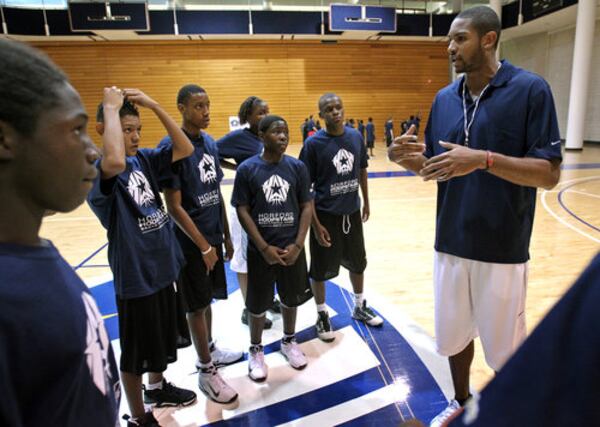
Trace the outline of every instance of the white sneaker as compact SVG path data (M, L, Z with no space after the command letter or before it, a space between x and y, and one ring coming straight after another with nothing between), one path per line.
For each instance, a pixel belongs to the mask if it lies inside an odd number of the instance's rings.
M268 367L264 360L264 350L262 345L254 345L249 348L248 367L248 374L250 378L254 381L259 382L265 381L267 377L268 373Z
M454 399L449 402L448 406L431 421L429 427L441 427L445 421L447 421L455 412L461 408L460 404Z
M363 300L362 306L355 306L353 312L352 317L355 319L363 322L370 326L381 326L383 323L383 319L374 312L371 308L367 306L366 300Z
M304 354L300 349L294 337L290 342L284 342L282 339L281 346L281 352L288 361L291 366L295 369L300 370L305 368L307 364L306 358Z
M211 358L213 363L217 368L220 367L232 364L242 359L244 355L242 351L236 351L224 348L218 348L214 342L210 350L211 352ZM199 366L199 360L196 365Z
M237 392L230 387L223 379L213 364L209 367L200 369L199 372L198 384L199 388L207 397L215 402L223 404L231 403L236 400L238 396Z
M242 359L243 357L243 351L236 351L223 348L218 348L214 343L211 349L211 359L213 363L217 368L232 364ZM198 358L195 364L197 370L200 370L201 364L200 360Z

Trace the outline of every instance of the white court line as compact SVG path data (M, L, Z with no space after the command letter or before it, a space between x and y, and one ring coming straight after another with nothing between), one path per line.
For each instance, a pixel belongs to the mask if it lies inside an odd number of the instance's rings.
M600 239L594 237L586 232L581 230L568 222L556 214L549 206L546 199L546 196L548 193L560 191L556 188L555 190L549 191L544 190L541 195L541 200L545 210L559 222L568 228L589 239L595 242L600 243ZM561 188L567 185L580 182L592 181L600 179L600 176L595 176L583 178L575 179L559 183L559 185Z
M398 401L405 401L411 388L399 383L383 387L372 392L361 396L338 405L289 422L278 426L279 427L308 427L334 425L340 424L373 412Z
M571 193L576 194L578 194L600 199L600 195L595 194L593 193L589 193L584 191L570 190L570 189L566 191L566 193L571 194Z

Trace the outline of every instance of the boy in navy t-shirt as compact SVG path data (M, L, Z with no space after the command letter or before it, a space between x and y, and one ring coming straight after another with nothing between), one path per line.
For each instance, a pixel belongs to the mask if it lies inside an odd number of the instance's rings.
M96 303L87 288L50 242L38 236L45 211L70 212L83 202L97 173L94 164L98 154L86 131L87 117L78 94L61 71L48 59L28 46L9 40L0 40L0 175L2 204L0 211L0 372L0 425L13 427L34 426L79 426L104 427L117 425L120 393L118 373L111 345Z
M308 173L303 163L284 154L289 141L288 125L282 117L271 115L262 119L259 125L259 134L264 143L264 152L245 161L237 170L231 204L237 208L240 220L250 238L247 251L248 267L248 291L246 303L249 313L251 344L249 351L249 377L255 381L266 381L268 371L261 342L265 313L272 304L276 282L281 302L284 330L284 336L281 343L281 352L294 369L303 369L307 362L295 339L296 307L312 297L307 272L306 256L303 247L311 216L311 198Z
M105 90L105 98L97 113L97 129L103 139L103 156L97 164L99 175L88 198L89 205L107 231L109 263L113 272L119 319L119 333L122 353L120 363L121 377L133 419L128 424L132 426L139 425L154 426L158 425L151 412L145 413L142 397L142 374L149 373L149 384L144 390L144 402L158 406L186 406L196 401L195 392L175 387L164 379L162 373L177 357L177 311L174 283L178 276L184 260L173 231L173 226L163 206L159 191L159 181L166 176L170 176L172 163L193 154L193 147L186 135L156 102L137 89L128 89L123 92L113 87ZM172 146L155 149L139 149L141 125L138 111L133 104L151 109L163 124L173 141Z
M313 232L310 236L311 258L310 274L318 313L316 327L319 338L328 343L336 339L331 327L325 300L325 289L324 282L337 276L341 265L348 269L355 296L354 318L372 326L380 326L384 321L367 306L363 296L364 280L364 273L367 263L362 224L368 220L370 212L369 207L367 175L367 158L366 149L358 132L343 125L344 111L341 99L335 94L329 93L322 96L319 101L320 116L325 120L326 128L307 140L300 154L300 159L307 165L315 194L313 220ZM363 195L364 201L362 216L360 210L359 186Z
M241 124L248 124L248 128L232 131L217 141L217 146L222 167L234 170L244 161L249 158L261 153L264 145L258 135L258 127L260 120L270 112L267 102L256 96L250 96L241 104L238 115ZM234 252L230 265L231 270L237 273L240 290L245 302L247 290L247 262L246 257L248 238L239 221L236 209L232 209L230 215L231 234ZM280 306L276 298L269 310L280 313ZM242 323L248 325L248 310L244 308L241 318ZM268 317L265 321L265 329L270 329L273 323ZM235 164L231 163L226 159L233 159Z
M243 357L243 351L236 352L216 347L212 340L211 303L213 298L227 299L227 287L224 264L223 247L224 242L230 259L233 253L224 204L220 189L223 173L219 164L216 142L202 130L208 126L210 119L210 101L205 89L193 84L187 84L180 89L177 98L177 105L182 117L182 129L194 146L194 152L191 156L181 160L174 165L175 173L171 179L164 180L162 184L169 213L178 226L176 235L186 259L178 280L178 284L184 296L188 322L198 354L199 388L212 400L219 403L229 403L237 398L237 393L224 382L216 368L236 362ZM167 136L160 142L159 147L172 145L171 137Z

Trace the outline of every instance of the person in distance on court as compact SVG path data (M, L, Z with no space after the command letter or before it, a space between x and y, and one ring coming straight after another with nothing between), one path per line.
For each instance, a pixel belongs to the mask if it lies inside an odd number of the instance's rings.
M83 203L97 173L94 164L97 152L86 130L88 118L78 94L62 71L46 57L32 48L15 41L0 38L0 185L0 193L3 202L0 208L0 367L0 425L14 427L51 425L69 427L85 425L92 427L115 426L118 421L120 392L118 372L110 342L102 318L95 301L88 289L51 242L38 236L43 216L48 212L70 212Z
M414 134L416 126L412 125L407 133L396 139L388 151L390 159L438 185L438 194L434 262L435 330L438 353L448 357L456 396L431 425L438 426L469 398L469 373L474 351L473 341L479 332L488 365L497 372L525 338L525 292L527 284L529 249L537 187L551 189L559 181L561 157L560 140L555 108L550 87L541 77L516 67L507 61L497 62L496 51L501 29L500 20L492 9L482 6L464 10L453 20L450 30L448 50L456 71L465 75L440 91L434 99L425 133L425 144L418 143Z
M365 133L366 129L364 123L362 119L359 119L358 122L357 129L361 135L361 136L365 142L366 144L366 135Z
M178 316L174 283L178 276L184 259L174 233L172 224L163 206L159 191L159 182L165 176L170 176L172 163L192 155L194 148L188 138L156 101L137 89L120 90L114 87L104 89L104 101L98 108L96 130L102 135L103 155L97 164L98 176L88 197L90 207L107 231L109 262L113 273L119 319L119 335L122 353L120 362L121 378L131 413L127 426L158 426L152 412L145 412L144 403L158 406L186 406L196 402L196 394L192 391L179 388L166 381L162 374L168 364L177 360ZM159 149L139 148L141 128L140 115L135 105L147 108L154 112L171 137L173 144ZM147 387L142 386L142 376L148 372L149 382Z
M258 123L270 112L267 102L255 96L250 96L241 104L238 115L241 124L249 124L248 128L232 131L217 141L217 146L222 167L234 170L245 160L259 154L263 151L263 144L258 135ZM230 215L231 234L234 252L230 265L231 270L236 272L242 296L245 302L247 293L247 267L246 252L248 241L248 236L242 227L238 218L236 209L232 209ZM275 298L269 310L276 314L281 312L279 301ZM242 323L248 325L248 310L244 307L241 318ZM272 321L266 317L265 322L265 329L271 329ZM234 159L234 164L226 159Z
M360 134L354 129L344 126L344 108L341 98L332 93L325 93L319 100L320 117L324 119L326 127L309 139L302 149L299 157L307 166L315 195L310 242L311 255L310 275L318 313L316 327L319 338L328 343L335 339L325 301L325 281L337 277L340 266L344 266L349 272L355 299L352 317L371 326L381 326L383 321L367 304L363 294L364 286L364 273L367 263L362 223L368 220L370 213L367 176L367 153ZM363 196L363 208L361 214L359 193L359 186Z
M373 150L375 143L376 136L375 135L375 128L372 117L369 117L368 120L366 127L366 145L369 151L369 155L370 157L374 157Z
M385 133L386 147L390 146L394 138L393 121L392 117L390 116L385 123Z
M268 368L264 360L264 350L261 342L265 315L272 302L276 283L281 300L284 333L280 350L293 369L303 369L308 363L295 338L296 308L312 297L308 276L304 243L311 219L311 197L308 173L304 164L298 160L285 154L289 139L288 125L283 118L271 114L262 119L259 125L259 135L264 143L264 151L242 163L237 170L231 204L237 208L240 220L250 239L247 250L248 278L248 291L246 303L249 313L250 339L248 374L253 381L261 382L267 379Z
M211 303L213 299L227 299L227 286L224 263L223 248L224 244L229 260L233 253L225 207L220 188L223 173L219 164L216 143L204 130L208 127L210 120L210 100L205 90L198 85L187 84L178 91L177 107L182 117L182 129L194 146L194 154L177 162L173 168L174 174L161 182L169 214L178 226L175 232L186 260L177 282L184 298L188 322L198 357L196 367L199 372L199 388L212 400L218 403L229 403L237 399L237 393L225 382L217 371L217 367L231 364L243 358L243 352L218 348L212 339L212 316ZM158 148L172 145L171 136L166 136L159 144Z

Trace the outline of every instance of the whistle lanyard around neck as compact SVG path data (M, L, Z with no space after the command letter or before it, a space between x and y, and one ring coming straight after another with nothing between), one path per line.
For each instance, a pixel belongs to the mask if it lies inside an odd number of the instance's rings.
M478 110L479 104L485 93L491 84L489 83L485 86L475 101L475 106L470 121L468 120L467 116L466 93L466 75L463 84L462 97L464 120L465 146L469 146L471 128L473 124L477 110ZM498 72L502 65L502 63L498 61L498 67L496 73Z
M476 100L472 115L470 121L468 121L467 116L466 93L466 78L463 84L462 98L464 118L464 125L465 141L464 145L469 146L470 131L474 121L477 110L478 110L479 104L490 84L489 83L484 87L479 96Z

